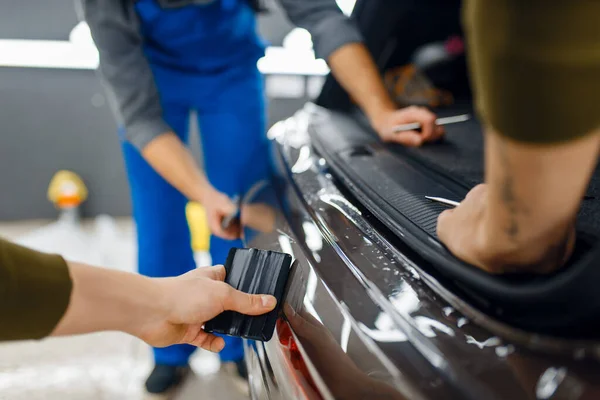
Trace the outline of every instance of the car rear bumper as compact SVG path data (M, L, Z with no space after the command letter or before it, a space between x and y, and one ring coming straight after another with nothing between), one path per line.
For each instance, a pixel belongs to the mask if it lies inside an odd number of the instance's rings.
M464 399L527 399L533 396L543 377L562 376L554 391L558 390L567 379L578 383L565 389L573 395L591 386L581 367L570 361L549 360L529 354L517 341L502 338L518 337L519 333L493 321L462 302L431 276L423 272L403 248L400 241L392 243L375 219L350 201L338 187L328 170L326 161L313 151L307 131L312 118L328 118L310 105L294 117L272 127L275 178L251 202L269 206L271 227L257 229L245 228L246 246L289 252L296 260L284 306L285 313L272 340L267 343L246 343L246 352L249 365L252 397L258 399L325 398ZM522 334L521 342L531 341L527 334Z

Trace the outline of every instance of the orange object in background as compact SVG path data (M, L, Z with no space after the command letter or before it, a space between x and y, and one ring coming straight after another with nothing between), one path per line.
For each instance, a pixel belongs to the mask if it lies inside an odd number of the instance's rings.
M66 209L75 208L82 204L87 199L88 191L82 179L74 172L65 170L61 170L54 175L50 182L47 194L48 200L52 202L58 209Z
M430 80L420 71L413 65L409 64L391 69L385 72L384 77L385 84L390 94L399 106L404 107L412 105L433 107L446 106L453 104L454 100L450 92L436 88Z

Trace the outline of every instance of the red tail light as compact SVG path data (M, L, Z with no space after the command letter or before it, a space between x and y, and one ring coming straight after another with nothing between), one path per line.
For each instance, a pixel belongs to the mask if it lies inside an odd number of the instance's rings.
M288 362L288 367L291 373L295 378L298 387L302 389L305 399L323 399L309 371L309 369L297 344L289 323L282 318L277 321L276 329L282 351L286 354Z

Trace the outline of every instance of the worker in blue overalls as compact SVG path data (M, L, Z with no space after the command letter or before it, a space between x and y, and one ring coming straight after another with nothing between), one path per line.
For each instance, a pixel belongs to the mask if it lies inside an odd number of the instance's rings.
M262 79L257 67L257 60L264 55L264 44L257 33L255 13L260 8L257 0L82 0L82 14L89 26L100 57L100 71L109 91L120 125L120 135L131 190L134 216L138 231L139 273L154 277L176 276L195 267L184 209L189 199L204 204L212 234L210 249L213 263L224 263L229 248L239 245L239 229L222 227L221 221L237 209L231 199L242 194L267 174L265 99ZM280 0L291 21L311 32L317 56L327 59L338 80L363 109L383 139L413 145L438 138L443 132L434 125L435 116L425 109L415 108L399 110L388 95L376 66L361 41L361 37L353 22L342 13L334 0ZM182 345L154 350L155 368L145 384L150 393L164 393L179 382L194 348ZM198 116L204 159L204 170L199 168L186 147L191 110ZM225 338L226 346L220 357L223 362L236 362L240 375L244 374L242 340ZM393 125L421 121L423 131L393 134Z

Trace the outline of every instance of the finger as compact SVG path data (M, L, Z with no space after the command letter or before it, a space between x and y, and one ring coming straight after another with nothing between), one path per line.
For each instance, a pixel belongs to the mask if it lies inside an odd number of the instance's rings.
M228 203L227 204L223 204L219 210L219 214L220 213L225 216L229 216L237 213L237 207L228 199L227 198Z
M201 329L198 334L194 341L190 342L191 345L213 352L217 353L223 350L225 346L224 339L215 335L206 332Z
M181 338L178 344L190 344L198 342L198 338L202 330L202 324L185 324L183 325L178 325L177 328L178 331L181 331Z
M227 196L225 194L221 200L221 204L220 211L225 215L229 215L233 214L237 212L237 205Z
M421 145L423 141L421 134L416 131L408 131L404 132L398 133L391 137L392 141L407 147L417 147Z
M223 218L219 215L213 213L209 215L209 225L211 233L216 236L221 237L222 235L222 229L221 225L222 221Z
M208 337L204 344L206 344L203 348L212 352L218 353L219 352L223 350L225 346L225 340L221 337L216 336L216 335L205 333Z
M236 235L231 234L226 231L221 227L223 217L216 215L210 217L209 225L211 229L211 233L216 236L223 239L228 240L234 240L238 238L234 236Z
M421 123L421 128L422 134L424 141L428 141L433 138L436 125L435 123L436 119L435 115L427 110L422 110Z
M264 314L274 309L277 302L274 296L266 295L250 295L234 289L231 286L224 284L223 290L224 292L223 306L225 310L235 311L247 315L259 315Z
M238 239L241 235L241 228L239 223L237 222L232 222L224 231L225 235L226 235L232 239L230 240Z
M405 118L409 118L411 122L419 122L421 125L421 129L422 135L424 140L430 140L433 135L436 124L436 115L427 109L420 107L412 107L407 109L405 113Z
M443 212L438 216L437 225L437 234L439 238L442 243L447 244L447 239L450 237L449 228L451 224L451 219L453 214L455 210L447 210Z
M228 227L223 228L221 225L223 220L222 218L219 222L219 225L220 237L225 239L228 240L234 240L239 238L240 236L240 230L239 223L235 222L230 223Z

